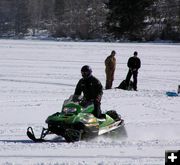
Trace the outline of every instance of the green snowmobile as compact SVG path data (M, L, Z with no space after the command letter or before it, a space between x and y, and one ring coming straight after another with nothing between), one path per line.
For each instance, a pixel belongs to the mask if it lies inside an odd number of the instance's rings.
M58 112L50 116L46 119L46 123L48 124L48 128L43 128L41 134L40 138L36 138L33 131L32 127L28 127L27 132L27 136L32 140L36 142L40 142L47 141L44 139L46 135L51 134L55 134L62 137L68 142L73 142L89 138L103 134L118 128L124 125L124 120L113 110L107 111L101 119L97 118L93 115L94 105L92 102L88 103L87 102L85 106L82 106L82 102L84 102L83 98L79 98L77 101L73 101L73 96L70 96L70 98L64 101L61 112Z

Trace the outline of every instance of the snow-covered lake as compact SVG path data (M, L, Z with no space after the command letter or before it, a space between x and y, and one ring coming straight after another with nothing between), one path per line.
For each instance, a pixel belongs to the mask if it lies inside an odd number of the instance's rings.
M180 97L168 97L165 95L166 91L177 91L177 88L180 83L180 44L151 44L123 43L69 42L6 40L0 40L0 164L5 165L109 165L161 165L165 164L165 150L180 150ZM115 89L108 90L104 90L102 101L102 111L114 109L124 118L127 135L125 138L120 132L115 132L95 138L89 141L83 141L72 143L55 142L39 143L35 143L28 139L26 135L26 130L28 126L32 126L35 130L36 137L40 135L42 127L46 127L45 120L49 115L61 110L61 107L64 100L74 93L75 85L81 77L80 70L82 66L86 64L91 66L93 70L93 74L105 85L105 70L104 61L113 49L116 53L117 64L113 86L116 87L126 76L128 69L126 64L128 59L132 55L134 51L138 51L143 66L139 69L138 82L138 91L127 91Z

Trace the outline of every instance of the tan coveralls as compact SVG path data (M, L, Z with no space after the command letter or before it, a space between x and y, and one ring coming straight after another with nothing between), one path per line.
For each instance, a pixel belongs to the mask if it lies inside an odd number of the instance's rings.
M106 76L106 84L105 89L110 89L112 88L112 84L114 79L114 75L116 64L116 60L115 55L111 55L107 57L105 61L105 66L106 66L105 70Z

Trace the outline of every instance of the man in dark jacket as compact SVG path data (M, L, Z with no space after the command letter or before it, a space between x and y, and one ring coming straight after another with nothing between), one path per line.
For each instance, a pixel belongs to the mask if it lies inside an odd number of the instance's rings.
M103 89L102 85L99 80L92 75L92 69L87 65L86 65L81 68L81 70L82 78L81 78L76 86L75 92L74 95L75 97L80 96L83 91L83 94L86 101L92 101L94 104L94 115L98 118L102 117L101 116L101 107L100 109L101 102L101 98L103 93Z
M139 58L137 57L138 53L136 50L134 53L134 56L130 57L128 61L127 65L129 68L129 69L126 79L126 84L129 84L132 74L133 76L133 89L136 90L137 90L137 82L138 70L141 66L141 62Z
M106 82L105 89L111 89L112 87L113 82L114 78L114 74L116 65L116 60L115 56L116 52L114 50L110 53L112 54L108 56L105 60L105 65L106 69L105 67L106 78Z

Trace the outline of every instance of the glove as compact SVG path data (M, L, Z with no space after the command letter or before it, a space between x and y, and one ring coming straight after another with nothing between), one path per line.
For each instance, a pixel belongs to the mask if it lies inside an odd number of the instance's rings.
M130 68L128 69L132 72L133 71L132 68Z
M87 105L87 101L84 99L85 100L81 100L79 104L83 107L85 107Z
M101 97L102 96L98 95L95 100L95 101L100 102L101 101Z
M72 99L73 102L78 102L79 100L79 95L74 95Z

